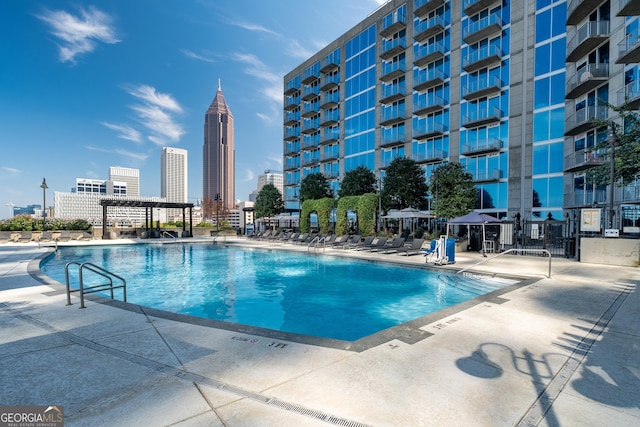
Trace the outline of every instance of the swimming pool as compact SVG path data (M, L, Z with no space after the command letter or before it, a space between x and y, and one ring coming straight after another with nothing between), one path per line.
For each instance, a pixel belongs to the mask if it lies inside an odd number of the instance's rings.
M352 341L468 300L505 285L504 281L477 287L475 279L453 278L446 273L416 268L396 266L332 256L323 256L248 248L215 246L208 244L189 243L161 245L153 244L59 248L55 254L42 263L41 268L45 274L65 284L64 266L68 262L90 262L124 277L127 282L127 300L131 303L176 313L299 334ZM77 287L77 277L70 269L72 286ZM91 284L92 276L85 273L85 283ZM116 299L122 295L116 290Z

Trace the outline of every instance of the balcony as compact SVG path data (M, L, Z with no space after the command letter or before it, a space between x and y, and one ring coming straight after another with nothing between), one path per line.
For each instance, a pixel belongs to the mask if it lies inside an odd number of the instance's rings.
M309 118L319 114L319 102L308 102L304 104L302 111L302 117L305 118Z
M473 175L473 183L483 183L496 182L500 180L502 174L499 169L495 169L488 171L480 171Z
M395 61L391 62L382 62L382 70L380 78L381 81L386 82L391 81L405 74L406 71L404 61Z
M405 97L405 85L403 81L401 84L388 84L382 85L382 92L381 96L380 103L385 104L390 104L401 99Z
M417 17L422 18L426 16L431 12L436 9L444 5L445 1L443 0L415 0L414 5L414 13Z
M608 116L608 108L605 106L587 106L577 111L567 118L565 123L566 129L565 136L575 136L590 129L597 127L595 121L602 120L606 120Z
M388 132L382 131L380 143L380 148L389 148L395 146L404 145L406 141L405 136L404 130L400 131L394 129L393 131Z
M284 92L285 95L293 95L300 91L299 83L297 82L289 81L291 82L288 82Z
M339 122L340 118L340 111L338 110L326 110L324 113L320 122L320 126L323 127L329 127L333 126Z
M492 35L500 33L504 24L502 19L499 13L494 13L476 21L467 20L468 24L467 26L463 28L463 40L469 45L489 37Z
M475 111L470 111L467 115L462 117L462 126L468 129L499 122L504 114L499 108L495 107L489 108L480 108Z
M405 115L404 108L384 108L383 106L380 122L380 126L391 126L398 123L402 122L406 119Z
M461 154L467 156L479 155L484 154L495 152L499 152L502 147L502 141L496 138L492 138L482 141L478 141L472 144L463 144L461 148Z
M284 110L286 111L290 111L295 109L299 107L300 101L300 97L298 96L286 96L284 102Z
M300 161L299 157L294 157L296 158L290 158L286 159L284 166L284 170L295 170L300 168Z
M290 143L286 143L283 151L285 155L290 154L298 153L300 150L300 144L297 142L288 142Z
M462 88L462 97L467 100L471 100L500 93L504 83L496 76L487 76L487 77L478 79L468 84Z
M320 87L320 91L323 92L327 92L332 90L338 86L340 82L340 75L338 74L334 74L332 75L325 75L323 81L322 85Z
M305 134L310 134L314 133L318 131L320 126L320 121L319 117L315 117L317 118L309 119L305 119L303 123L302 129L302 133ZM303 146L304 148L304 143Z
M303 138L303 143L302 141L301 147L303 151L307 151L317 149L320 145L320 140L319 135L314 135Z
M567 58L567 62L575 62L587 55L597 47L609 38L610 30L610 21L589 21L578 28L574 36L567 45L567 49L568 53Z
M380 35L385 38L390 36L405 28L406 28L406 16L398 10L397 10L389 14L382 19L380 29L381 27Z
M617 16L636 16L640 15L640 0L620 0L619 3L620 9Z
M445 56L446 52L445 46L441 42L424 45L418 45L414 46L414 65L421 67Z
M308 101L317 98L320 94L320 89L318 85L313 85L315 86L305 86L303 89L302 100L304 101Z
M340 175L339 170L329 170L331 171L327 171L323 172L323 176L329 181L334 180L340 177Z
M321 134L320 143L322 145L327 145L329 144L338 142L340 137L340 133L339 130L335 129L325 129L325 131Z
M569 0L567 4L567 25L577 25L594 12L597 7L602 3L602 0Z
M421 92L433 87L443 84L448 76L442 71L435 68L431 68L426 70L414 70L414 84L413 89L417 91Z
M300 182L299 178L291 178L287 177L286 179L285 177L284 184L286 186L290 186L299 185L300 183Z
M426 163L441 162L447 159L447 153L441 150L437 150L427 150L426 152L412 153L411 157L415 162L420 163Z
M492 5L498 2L498 0L463 0L462 5L463 10L466 15L470 16L474 15L482 10L487 8Z
M291 126L298 122L300 119L300 111L298 110L296 111L287 111L285 112L284 121L284 125L287 126Z
M422 116L439 111L443 110L447 104L445 100L439 96L435 95L425 97L421 97L416 101L414 101L413 109L413 114L418 116Z
M443 135L448 129L447 126L441 123L432 122L430 123L422 123L417 126L413 128L413 139L421 140Z
M504 54L500 48L494 45L490 45L470 53L463 58L463 69L469 73L500 63Z
M386 60L390 59L398 55L406 50L406 44L404 36L403 38L383 39L382 44L380 56L381 59Z
M300 136L300 129L297 125L296 127L290 127L285 129L284 136L284 140L287 141L291 141L299 138Z
M304 75L301 81L302 84L307 85L308 85L319 79L320 77L319 63L318 62L317 66L313 66L304 71Z
M418 21L414 26L414 40L420 43L444 31L446 23L442 17L437 15L425 21Z
M339 67L340 62L339 58L334 58L333 56L329 58L325 58L320 69L320 72L324 74L330 73Z
M340 155L338 150L331 150L327 151L323 151L321 154L320 158L320 162L327 162L334 161L339 159Z
M380 160L380 168L384 168L382 169L389 167L392 162L397 158L402 158L405 156L401 156L395 155L394 157L390 158L384 158Z
M338 91L330 93L325 93L320 104L320 108L323 109L330 109L338 105L340 99L340 95Z
M636 110L640 109L640 82L635 81L625 85L625 88L618 92L618 107L626 103L632 110Z
M581 172L590 168L604 164L604 159L600 153L592 151L587 153L587 150L580 150L565 157L564 161L565 167L564 172L569 173L576 173Z
M618 58L616 61L617 64L632 64L640 62L640 37L633 37L628 35L623 42L618 45Z
M311 166L319 164L319 156L312 156L308 157L304 157L302 161L302 166L305 167Z
M564 200L567 205L566 207L591 207L597 204L605 204L608 200L608 193L605 189L599 190L595 190L573 189L574 191L568 194L564 193Z
M564 98L571 99L575 99L585 94L608 81L609 75L609 64L602 64L590 63L573 75L567 82L567 92Z

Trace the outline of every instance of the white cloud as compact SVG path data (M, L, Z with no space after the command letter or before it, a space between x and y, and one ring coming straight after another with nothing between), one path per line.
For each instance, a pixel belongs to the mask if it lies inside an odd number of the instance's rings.
M199 54L187 49L181 49L181 52L186 56L192 59L196 59L197 60L206 62L211 63L216 62L210 57L208 56L210 55L207 51L206 54L207 56Z
M0 166L0 170L1 169L7 172L12 173L21 173L22 171L18 169L4 166Z
M267 157L267 159L277 164L280 170L281 168L282 170L283 161L282 157L274 155L271 155Z
M132 141L138 143L142 141L141 133L139 131L128 125L122 125L114 124L106 122L101 122L102 125L119 133L118 138Z
M288 54L293 57L305 60L311 57L315 52L305 48L296 40L292 39L289 44Z
M146 85L142 85L137 87L128 88L127 92L131 95L139 99L141 103L130 106L133 111L137 113L139 122L152 132L148 137L149 140L159 145L165 145L165 141L169 140L177 143L185 132L182 126L174 120L173 114L182 112L182 108L176 100L170 95L157 92L153 87Z
M228 19L226 19L227 23L231 25L239 27L250 31L261 32L278 37L282 36L278 33L273 31L263 26L256 24L254 24L243 21Z
M45 10L42 15L36 17L48 24L51 28L51 33L59 39L59 54L61 62L68 62L75 63L76 56L91 52L98 46L98 42L113 44L121 42L116 36L114 28L111 27L112 18L107 14L91 6L88 10L80 9L80 16L76 16L64 11L55 11Z
M121 149L116 149L115 151L117 155L128 157L136 160L140 160L142 161L146 160L149 156L148 154L139 153L135 153Z
M272 71L255 55L249 54L235 53L232 58L237 61L246 64L247 66L244 70L245 73L254 77L267 83L260 91L266 98L279 104L282 104L283 80L283 76Z
M255 176L254 172L253 171L249 169L245 169L244 172L245 172L244 176L245 175L243 179L241 179L241 182L250 182L254 180Z

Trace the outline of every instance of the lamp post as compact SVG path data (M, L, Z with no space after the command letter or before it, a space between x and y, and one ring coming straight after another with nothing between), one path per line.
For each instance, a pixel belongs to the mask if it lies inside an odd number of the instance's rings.
M216 231L219 231L219 209L220 195L218 194L216 194L215 199L214 199L216 203Z
M42 228L43 232L45 230L46 216L46 190L48 187L46 183L46 179L44 177L41 186L39 187L43 189L43 223Z
M615 167L615 149L618 138L615 131L615 125L612 121L610 124L609 133L606 140L609 144L610 148L610 162L609 185L610 189L609 194L609 229L614 229L614 217L615 213L614 208L614 201Z
M13 218L14 216L14 209L13 209L15 205L11 202L7 203L6 206L8 206L10 211L10 215L9 218Z
M378 176L378 180L377 184L378 194L378 233L382 230L382 223L381 219L382 215L381 198L382 184L381 171Z
M298 230L300 230L301 223L300 219L301 215L300 203L299 202L299 197L297 193L294 193L293 197L296 208L296 212L298 213Z

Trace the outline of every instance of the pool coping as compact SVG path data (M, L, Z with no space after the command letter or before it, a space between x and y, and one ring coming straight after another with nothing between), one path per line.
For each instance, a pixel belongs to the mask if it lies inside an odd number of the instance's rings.
M341 340L279 331L271 329L186 315L107 298L94 294L84 295L86 300L124 310L163 319L194 325L224 330L272 339L359 353L394 340L398 340L411 345L428 338L433 335L421 328L483 303L503 304L508 301L503 295L534 283L542 279L535 277L528 277L468 271L471 275L506 278L512 280L519 280L518 282L476 297L469 300L377 332L354 341ZM30 276L39 282L54 289L49 295L66 294L66 286L44 274L40 268L40 264L55 253L55 248L49 247L46 251L28 262L27 270ZM437 270L427 265L417 265L352 256L348 257L365 261L420 269ZM274 247L266 248L228 242L223 245L252 248L258 250L274 250ZM119 242L112 245L133 244L173 244L179 242ZM277 247L277 250L299 253L299 251L289 250L285 247ZM198 244L212 242L185 241L181 243ZM454 268L447 268L448 273L459 271ZM88 246L84 245L66 245L63 247L80 246ZM339 256L335 254L323 254L323 256Z

